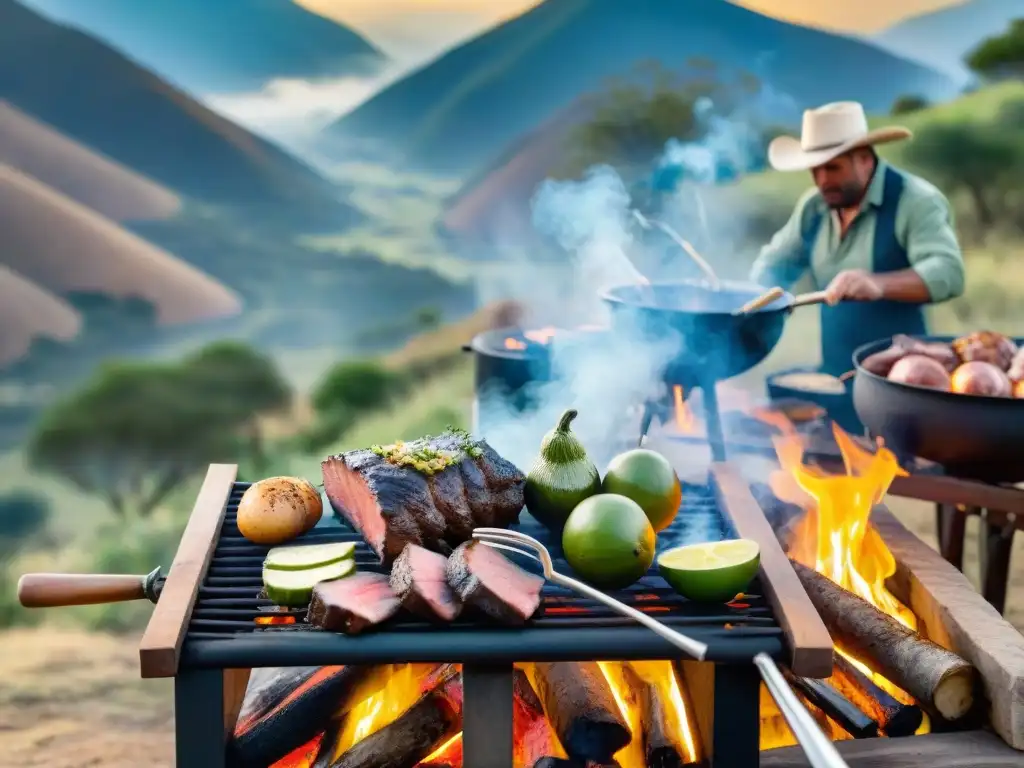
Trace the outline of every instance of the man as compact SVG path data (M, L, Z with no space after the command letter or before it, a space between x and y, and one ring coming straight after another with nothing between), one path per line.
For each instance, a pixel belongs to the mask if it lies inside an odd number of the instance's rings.
M778 171L810 171L815 186L801 197L790 220L761 251L752 271L752 280L768 286L779 285L787 289L808 271L817 290L826 290L827 302L821 313L822 371L838 376L852 368L852 352L862 344L897 334L924 335L927 330L922 306L959 297L964 291L964 261L952 224L949 203L942 193L926 181L881 161L874 150L875 145L911 138L911 131L897 126L869 130L863 107L855 102L839 102L804 112L801 138L779 137L770 144L768 153L770 165Z

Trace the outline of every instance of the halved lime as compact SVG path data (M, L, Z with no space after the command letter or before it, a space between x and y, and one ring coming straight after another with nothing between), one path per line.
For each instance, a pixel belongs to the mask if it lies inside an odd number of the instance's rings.
M280 547L270 549L264 561L264 567L277 570L303 570L318 567L339 561L353 558L355 545L352 541L320 544Z
M754 541L745 539L687 545L666 551L657 558L658 571L676 591L689 599L704 602L727 602L746 589L758 572L760 552L758 544Z

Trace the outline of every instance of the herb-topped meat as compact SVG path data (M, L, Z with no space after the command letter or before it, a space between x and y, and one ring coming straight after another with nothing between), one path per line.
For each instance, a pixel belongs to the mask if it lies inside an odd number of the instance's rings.
M390 564L410 542L444 555L469 538L475 527L504 527L516 521L523 506L525 477L515 466L501 457L485 441L475 441L464 431L451 429L438 436L387 446L375 446L329 457L322 464L324 489L334 510L345 517L363 537L384 563Z

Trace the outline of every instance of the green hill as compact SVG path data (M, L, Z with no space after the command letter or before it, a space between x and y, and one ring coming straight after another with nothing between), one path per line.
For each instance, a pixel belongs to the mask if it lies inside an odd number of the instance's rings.
M304 228L336 230L358 219L358 213L339 199L341 191L291 155L218 115L116 51L83 33L46 20L13 0L0 0L0 98L91 148L180 193L202 201L243 209L250 217L290 222Z

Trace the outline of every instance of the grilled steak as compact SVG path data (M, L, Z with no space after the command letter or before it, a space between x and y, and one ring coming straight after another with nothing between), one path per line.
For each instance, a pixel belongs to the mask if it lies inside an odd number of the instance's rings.
M472 442L463 432L449 431L437 437L426 438L398 446L353 451L329 457L322 464L324 488L334 510L347 519L385 563L392 563L410 542L444 555L469 538L475 527L504 527L517 520L523 505L524 475L483 441ZM442 467L417 468L415 457L440 455Z
M308 622L325 630L355 635L370 627L380 624L395 614L401 605L391 589L387 577L376 573L358 573L339 580L321 583L315 586L307 615Z
M414 614L427 619L453 620L461 613L462 603L446 582L446 560L444 556L413 544L408 544L393 564L390 579L390 585L405 609Z
M520 568L498 552L475 539L460 545L448 559L446 570L447 582L464 603L471 605L497 620L510 624L522 624L532 617L540 605L543 579Z

